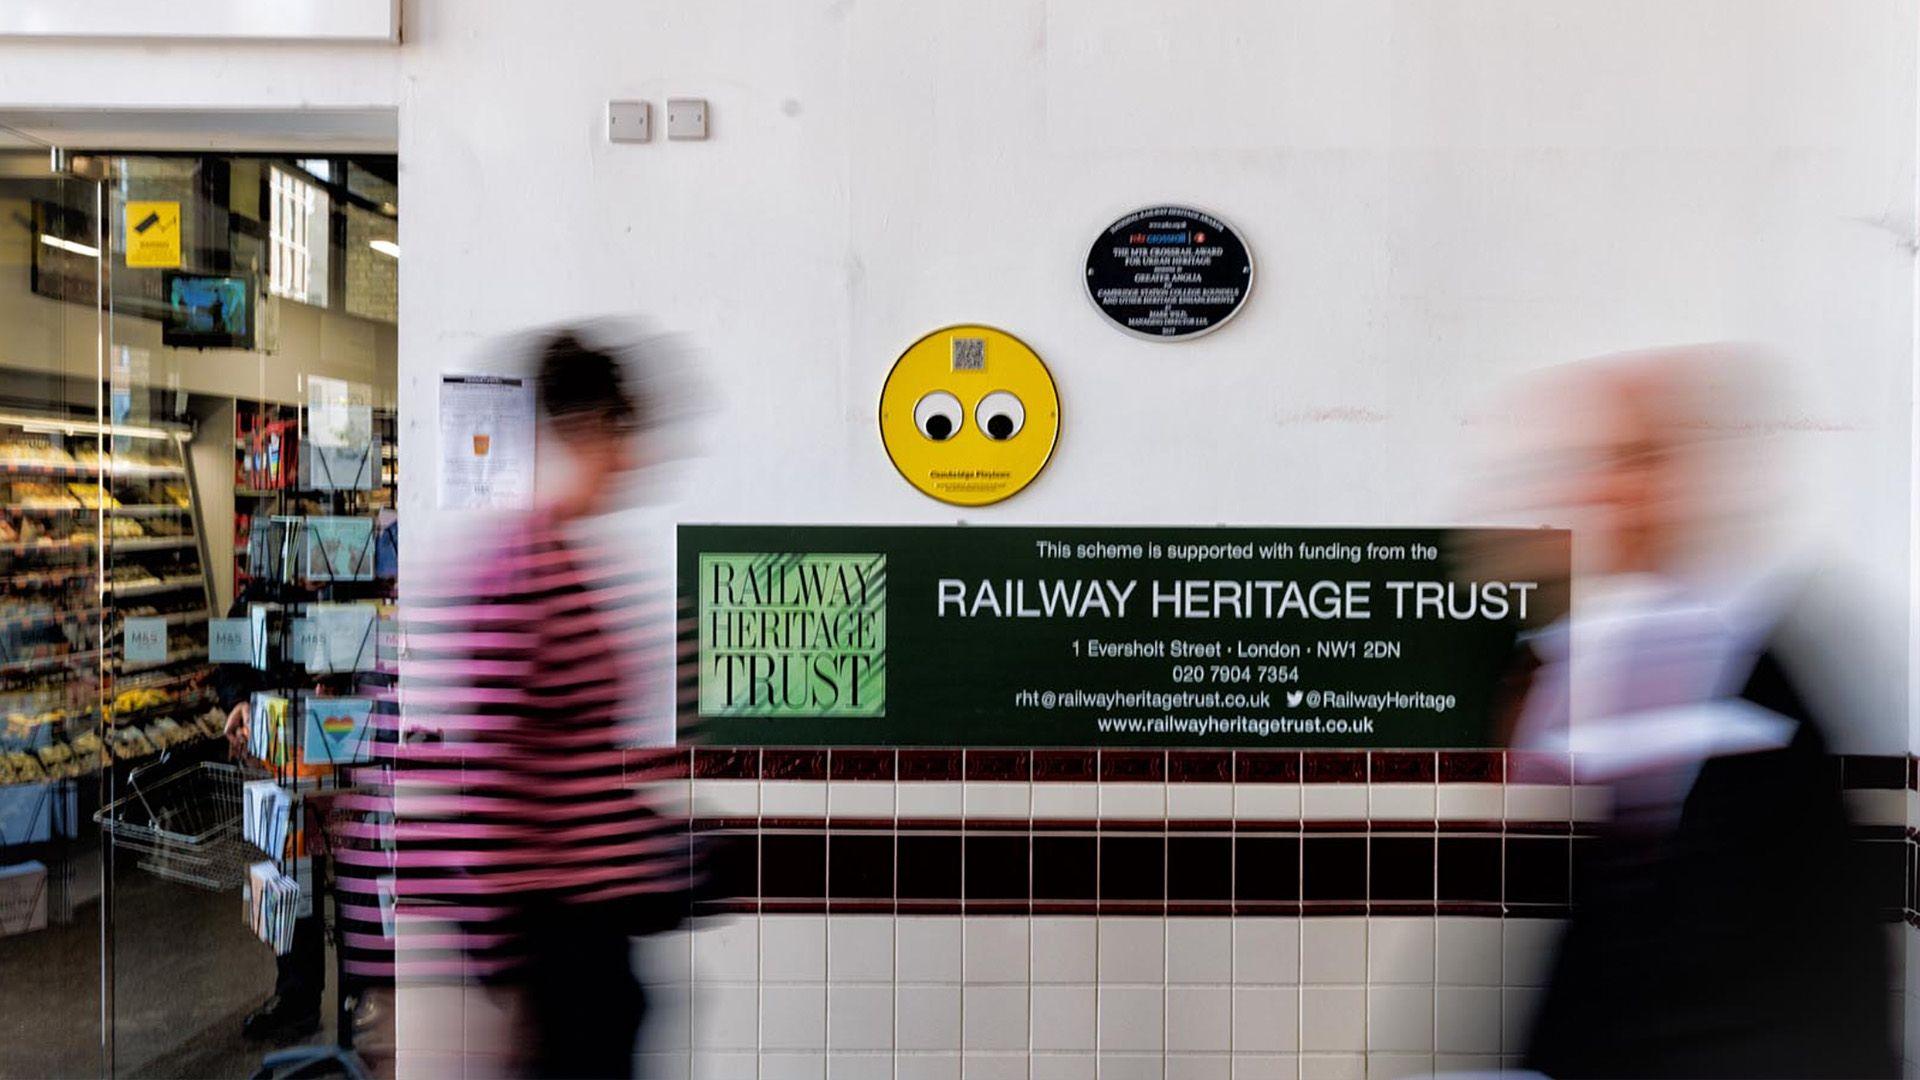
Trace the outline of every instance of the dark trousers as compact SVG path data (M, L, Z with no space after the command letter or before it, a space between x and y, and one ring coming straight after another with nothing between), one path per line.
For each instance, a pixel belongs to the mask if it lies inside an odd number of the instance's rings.
M589 909L549 908L532 921L527 937L528 958L523 986L527 1016L531 1024L530 1073L536 1077L632 1077L637 1036L645 1009L644 992L632 968L630 938L618 917Z
M319 1008L326 983L324 927L317 898L312 916L296 920L291 948L288 953L276 957L276 978L274 992L284 1004L298 1011L315 1010Z

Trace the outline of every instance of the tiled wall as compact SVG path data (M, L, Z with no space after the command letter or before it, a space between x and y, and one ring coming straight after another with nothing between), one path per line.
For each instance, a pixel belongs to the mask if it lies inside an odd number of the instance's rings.
M642 943L654 994L640 1074L676 1078L1388 1077L1513 1063L1566 907L1587 825L1605 814L1601 790L1567 783L1567 763L1497 753L703 749L673 752L664 783L656 755L634 763L670 803L688 799L736 899L714 905L693 930ZM1852 757L1835 766L1885 870L1889 913L1907 910L1906 764ZM448 1072L456 1050L484 1054L492 1004L445 990L438 1031L412 1043L421 1074Z

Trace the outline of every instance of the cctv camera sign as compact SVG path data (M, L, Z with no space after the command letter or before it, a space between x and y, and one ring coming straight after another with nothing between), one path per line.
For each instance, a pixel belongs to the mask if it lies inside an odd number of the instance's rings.
M1500 683L1513 670L1515 634L1552 617L1569 559L1566 532L1529 530L682 526L678 533L683 655L699 691L684 699L682 722L717 743L807 745L1483 746L1492 744L1496 715L1515 704ZM1502 577L1483 553L1523 541L1534 578Z

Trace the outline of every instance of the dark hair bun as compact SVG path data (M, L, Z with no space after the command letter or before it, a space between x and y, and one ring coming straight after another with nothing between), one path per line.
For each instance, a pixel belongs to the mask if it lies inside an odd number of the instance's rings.
M640 419L640 408L628 391L622 361L612 353L589 345L573 330L560 330L549 337L539 349L537 384L542 411L551 418L583 416L619 423L631 423Z

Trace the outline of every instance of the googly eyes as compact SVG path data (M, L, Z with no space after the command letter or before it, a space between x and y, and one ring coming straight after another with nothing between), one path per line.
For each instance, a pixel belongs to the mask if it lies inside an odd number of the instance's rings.
M957 398L953 394L943 391L934 391L923 396L914 407L914 424L922 435L935 442L943 442L958 434L966 412Z
M1019 398L1007 391L995 391L982 399L976 407L975 416L979 430L992 440L1003 441L1013 438L1024 427L1025 409Z
M935 442L945 442L959 434L967 413L957 397L948 391L932 391L921 397L914 407L914 425L924 437ZM1011 392L995 391L985 396L976 406L973 415L979 431L992 441L1005 441L1017 436L1024 426L1025 410L1021 400Z

